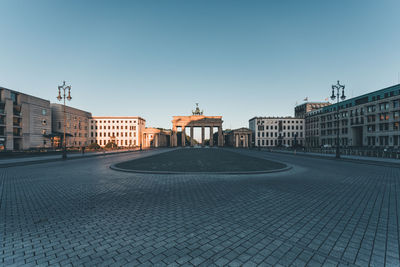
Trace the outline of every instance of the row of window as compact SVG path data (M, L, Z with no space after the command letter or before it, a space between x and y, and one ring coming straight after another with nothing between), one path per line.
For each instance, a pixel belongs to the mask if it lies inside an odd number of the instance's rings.
M271 146L286 145L293 146L296 144L303 145L303 141L301 140L278 140L274 139L276 140L258 140L257 142L257 146Z
M136 146L136 140L116 140L113 142L119 146ZM105 145L110 142L112 141L108 140L97 140L96 143L101 146L104 145Z
M124 126L119 127L118 125L116 126L112 125L114 126L99 126L99 128L96 124L96 126L91 125L91 130L96 129L94 130L101 129L99 130L106 129L118 129L116 130L120 129L124 129L128 130L128 126L126 124L125 128ZM131 130L136 131L136 126L129 126L129 130Z
M321 130L321 136L330 135L336 135L338 131L337 129L329 129L327 130ZM343 128L339 131L343 134L348 134L348 128Z
M77 124L73 124L73 128L76 129L82 130L82 127L80 122ZM59 130L63 128L63 124L60 120L58 123L58 128ZM66 128L71 128L71 123L67 122L66 124ZM86 126L83 128L86 130L88 130L88 127Z
M257 133L258 137L278 137L278 133L279 132L259 132ZM291 132L287 132L287 137L303 137L303 132L292 132L292 135ZM280 134L279 135L280 136L286 137L286 132L284 132Z
M122 133L116 132L98 132L100 133L95 132L91 132L91 137L116 137L114 136L119 137L128 137L128 132L120 132ZM132 132L129 132L129 137L132 137ZM136 137L136 132L133 132L133 137Z
M392 136L387 136L371 137L367 137L367 144L370 146L374 146L378 144L382 145L383 146L388 146L389 144L389 139L394 146L398 146L400 142L400 137L399 135L396 135Z
M136 121L136 120L131 121L133 120L131 120L127 121L129 120L120 120L122 121L116 120L117 121L113 120L102 120L96 121L98 120L92 120L91 123L96 123L94 124L101 123L134 123L135 125Z
M300 125L293 126L295 125L290 126L290 125L286 127L284 124L282 127L279 127L280 132L282 129L285 130L302 130L303 128L303 126L302 125L298 126ZM263 126L259 125L258 127L258 131L262 131L272 129L270 130L276 129L274 130L278 130L278 126L277 125L273 126L271 125L270 127L269 125Z
M379 131L389 131L389 123L382 123L378 125L379 129ZM368 125L367 128L367 132L375 132L376 130L376 125L374 124L372 125ZM399 130L400 124L399 122L396 122L392 123L392 130Z
M296 124L294 123L298 124L304 122L301 120L302 121L298 120L294 121L287 120L289 121L284 120L280 120L278 121L257 121L257 124L264 124L264 122L268 123L269 124L278 124L280 122L285 123L283 124L289 123Z
M384 103L380 103L377 105L370 105L366 107L367 113L375 112L377 106L380 111L389 110L390 108L390 102L382 102ZM361 108L352 110L350 110L350 117L362 115L364 114L364 109L362 106ZM331 114L329 115L323 116L321 117L321 121L336 119L337 118L337 114ZM391 102L392 106L393 109L398 108L400 107L400 99L397 99ZM342 111L344 112L340 112L340 116L343 118L348 116L349 115L348 111Z

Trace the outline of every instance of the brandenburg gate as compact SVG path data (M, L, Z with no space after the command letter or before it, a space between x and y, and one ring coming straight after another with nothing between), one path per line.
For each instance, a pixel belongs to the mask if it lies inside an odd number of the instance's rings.
M210 134L210 146L213 146L214 142L213 133L213 128L216 127L218 128L217 146L223 146L224 139L222 129L222 116L204 116L202 110L201 112L199 108L197 103L196 111L192 111L192 116L173 116L172 125L172 139L171 146L175 147L178 146L178 127L182 128L181 129L181 142L182 146L185 146L186 136L185 130L188 126L190 129L190 145L193 146L194 144L194 137L193 133L194 131L194 127L201 127L201 141L200 143L203 147L205 143L205 128L209 126Z

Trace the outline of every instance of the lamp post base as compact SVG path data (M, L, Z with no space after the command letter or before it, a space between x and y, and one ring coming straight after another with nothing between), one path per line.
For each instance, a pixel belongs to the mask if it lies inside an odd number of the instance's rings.
M340 152L339 148L336 148L336 156L335 156L338 160L340 157Z
M62 155L62 159L65 160L67 159L67 151L65 150L63 150Z

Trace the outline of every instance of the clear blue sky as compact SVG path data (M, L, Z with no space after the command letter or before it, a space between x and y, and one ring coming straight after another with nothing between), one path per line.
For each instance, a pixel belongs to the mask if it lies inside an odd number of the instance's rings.
M322 101L329 95L331 86L339 79L346 85L348 97L355 96L396 84L400 70L400 0L316 1L99 1L41 1L1 0L0 5L0 85L57 102L57 87L63 80L72 85L72 106L89 111L94 115L138 115L146 118L148 126L171 128L172 115L189 115L197 101L207 115L223 115L224 128L248 126L248 120L254 116L274 116L293 115L293 107L307 96L309 100Z

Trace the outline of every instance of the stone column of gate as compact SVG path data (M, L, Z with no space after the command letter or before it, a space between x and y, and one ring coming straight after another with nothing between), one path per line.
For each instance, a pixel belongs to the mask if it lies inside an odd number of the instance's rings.
M239 147L239 134L235 134L235 146L236 148Z
M186 144L185 143L186 137L185 130L185 126L182 126L181 130L182 128L181 135L181 140L182 146L183 148Z
M213 126L210 126L210 137L209 141L210 139L210 144L209 144L211 148L213 145Z
M193 130L193 126L190 126L190 146L193 147L194 145Z
M222 126L219 126L218 129L218 146L223 146L223 137L222 130Z
M201 146L204 146L204 141L205 135L204 126L201 126Z
M172 132L172 140L171 144L172 142L172 147L178 146L177 145L177 132L176 132L177 130L175 125L173 125Z

